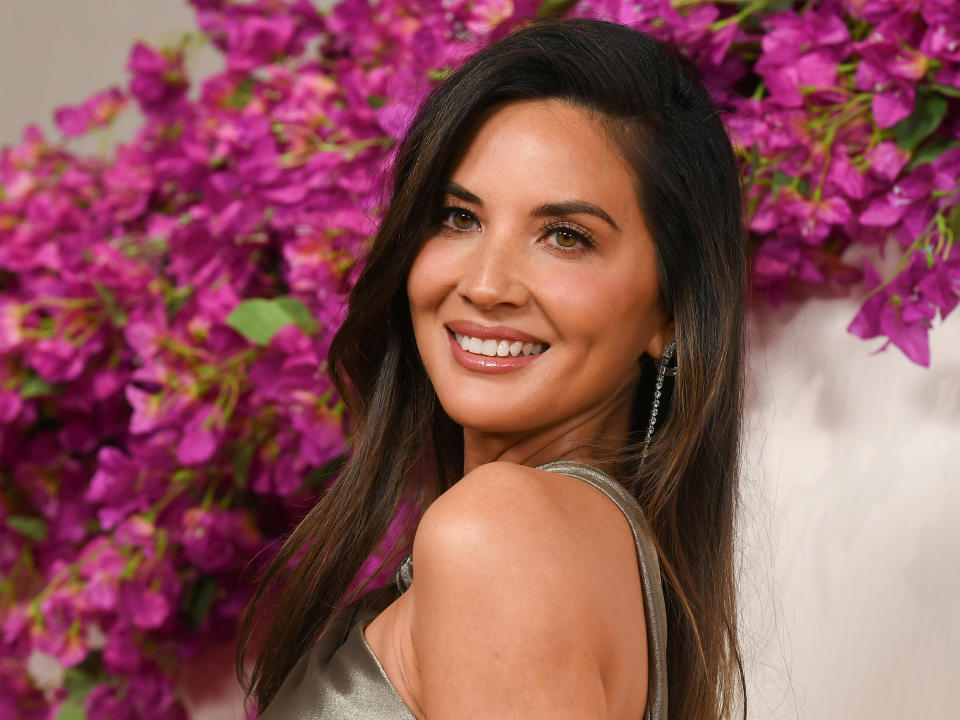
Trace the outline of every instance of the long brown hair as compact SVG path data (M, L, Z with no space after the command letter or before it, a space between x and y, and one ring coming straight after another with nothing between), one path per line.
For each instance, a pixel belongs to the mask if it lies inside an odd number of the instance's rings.
M263 641L247 689L264 709L299 657L313 644L336 612L357 600L363 589L347 594L365 559L376 550L402 503L415 509L410 525L383 563L390 567L409 549L418 515L463 473L462 429L445 416L415 347L405 288L407 275L457 155L480 112L500 102L524 99L563 99L599 116L636 174L638 198L655 245L663 306L675 321L679 373L663 389L657 431L644 464L637 462L645 433L652 394L653 360L648 358L634 401L633 427L617 473L645 510L659 549L668 613L669 706L674 717L708 720L729 716L744 687L737 637L733 551L742 401L743 326L747 255L742 225L739 180L732 150L717 111L689 64L649 36L619 25L592 20L552 20L535 23L482 50L436 88L425 101L397 152L390 200L362 272L351 295L348 314L330 349L330 369L355 423L353 454L338 478L291 535L269 567L243 619L238 656L239 673L258 618L264 621Z

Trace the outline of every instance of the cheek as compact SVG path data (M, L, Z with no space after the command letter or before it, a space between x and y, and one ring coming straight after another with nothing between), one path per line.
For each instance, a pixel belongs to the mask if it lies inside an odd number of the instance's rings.
M621 336L642 334L646 329L655 325L658 314L657 296L658 288L656 280L634 272L609 271L609 266L593 272L578 273L567 276L554 275L550 284L551 303L557 308L566 308L562 315L567 318L567 322L581 329L586 334L605 335L612 331ZM624 267L631 268L636 266L625 262Z
M427 239L420 249L411 267L407 280L407 295L415 324L418 315L439 304L444 296L448 284L445 277L447 273L441 254L437 252L436 244Z
M632 373L638 359L646 350L653 336L659 328L661 315L657 301L657 287L655 282L651 285L635 275L619 277L594 277L579 283L558 287L558 299L568 309L564 313L569 337L579 337L591 361L592 371L620 375L626 372Z

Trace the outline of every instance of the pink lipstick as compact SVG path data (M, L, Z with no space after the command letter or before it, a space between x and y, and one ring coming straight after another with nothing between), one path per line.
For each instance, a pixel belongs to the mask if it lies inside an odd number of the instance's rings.
M525 367L534 361L548 349L548 345L535 337L515 329L503 326L483 326L463 321L458 321L447 325L447 333L453 354L458 363L469 370L494 374L505 373Z

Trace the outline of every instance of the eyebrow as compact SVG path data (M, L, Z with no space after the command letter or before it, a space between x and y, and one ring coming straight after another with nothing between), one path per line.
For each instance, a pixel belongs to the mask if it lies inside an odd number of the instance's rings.
M440 189L444 192L450 194L462 200L482 207L483 203L480 198L466 189L456 183L449 181L444 184Z
M603 220L616 230L621 230L608 213L601 208L589 202L577 200L543 204L536 207L530 214L535 217L561 216L580 213L593 215ZM449 181L442 186L443 191L464 201L483 207L483 202L478 196L456 183Z

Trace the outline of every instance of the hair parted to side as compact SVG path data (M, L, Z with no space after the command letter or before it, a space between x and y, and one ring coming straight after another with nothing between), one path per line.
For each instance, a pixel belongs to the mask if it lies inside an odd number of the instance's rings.
M353 454L340 476L291 535L269 567L243 619L237 670L261 709L266 707L301 654L308 650L337 611L357 600L359 592L346 596L365 559L375 550L402 502L413 506L411 525L384 565L394 564L409 550L416 521L432 500L460 478L463 470L462 430L441 409L416 349L405 288L407 275L424 236L434 218L454 162L482 111L510 100L561 99L596 114L635 173L638 198L655 246L663 307L675 322L679 374L665 383L656 430L644 465L639 464L656 373L654 359L647 357L634 404L632 432L618 462L619 479L639 501L653 530L660 555L668 614L669 705L672 717L708 720L730 717L740 698L745 717L744 682L737 637L733 549L742 407L743 325L747 261L738 174L731 146L716 110L690 63L648 36L623 26L592 19L539 20L481 51L435 88L421 107L398 151L394 167L392 194L362 272L350 297L348 314L330 349L330 369L355 423ZM244 656L258 624L264 635L251 678L242 677Z

